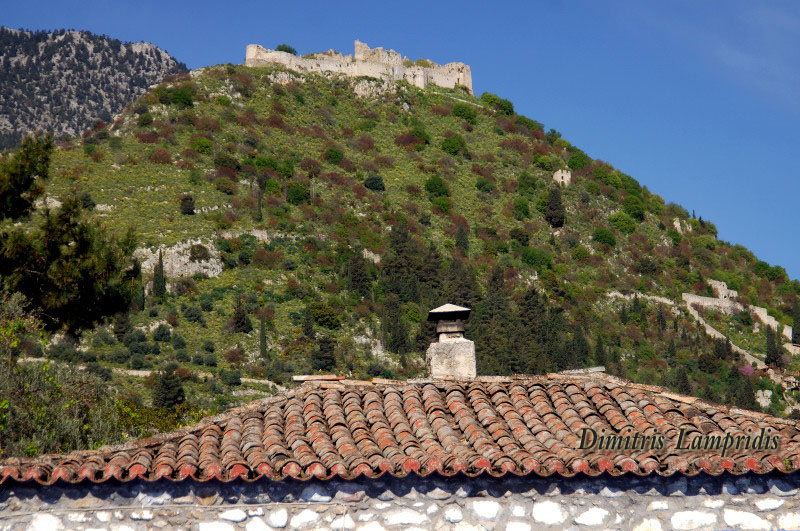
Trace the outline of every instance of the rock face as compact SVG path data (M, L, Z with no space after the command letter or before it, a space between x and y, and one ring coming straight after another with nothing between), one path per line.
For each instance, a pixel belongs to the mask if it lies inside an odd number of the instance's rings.
M123 43L118 40L84 31L31 32L0 27L0 141L0 149L16 146L24 135L35 130L51 131L57 136L78 134L92 126L98 119L108 122L124 108L125 104L143 93L150 86L159 82L167 75L185 73L187 68L151 43Z
M259 45L253 44L247 46L246 51L245 65L255 67L277 65L301 72L330 72L342 74L351 77L370 77L388 81L405 81L422 89L431 84L447 88L453 88L457 85L463 86L472 94L472 81L470 67L464 63L456 62L440 65L428 61L413 63L393 50L386 50L380 47L373 49L356 39L354 49L354 55L344 55L333 50L301 57L285 52L266 49Z

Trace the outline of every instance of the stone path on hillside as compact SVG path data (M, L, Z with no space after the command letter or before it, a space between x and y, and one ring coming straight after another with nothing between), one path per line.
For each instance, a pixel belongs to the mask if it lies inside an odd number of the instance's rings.
M125 375L146 378L156 371L144 370L139 370L118 368L114 367L111 372ZM273 387L278 392L284 392L286 388L272 381L264 379L255 379L242 377L240 382L253 384L266 385ZM26 357L17 359L17 363L28 363L54 361L46 358L38 357ZM214 376L211 372L197 371L193 373L199 377L212 377ZM76 365L76 367L82 370L85 369L85 365Z
M671 307L674 314L677 314L679 304L667 298L658 296L649 295L637 292L629 294L623 294L617 291L607 293L608 297L621 298L631 300L636 296L642 299L654 301ZM708 335L715 338L728 340L726 336L707 323L691 305L687 301L684 305L688 311L703 328ZM746 350L731 343L731 347L733 351L743 356L746 361L750 364L755 363L758 369L762 369L766 367L763 361Z

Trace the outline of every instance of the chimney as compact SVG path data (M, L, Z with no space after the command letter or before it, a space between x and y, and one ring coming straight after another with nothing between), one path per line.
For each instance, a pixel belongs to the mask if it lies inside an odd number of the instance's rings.
M470 379L476 377L476 363L474 342L464 338L464 322L468 319L471 309L450 304L446 304L430 311L428 317L428 321L436 322L436 332L438 340L430 345L426 354L426 362L430 378L443 378Z

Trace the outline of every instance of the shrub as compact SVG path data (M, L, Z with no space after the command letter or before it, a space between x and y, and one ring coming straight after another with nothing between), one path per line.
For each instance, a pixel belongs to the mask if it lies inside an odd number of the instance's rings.
M191 322L196 322L201 324L205 323L201 309L195 306L187 306L183 311L184 318Z
M593 234L593 240L599 243L611 246L615 246L617 242L613 232L606 228L600 227L595 230Z
M169 326L165 324L160 324L153 332L153 341L164 342L170 341L171 337L171 330Z
M623 234L632 234L636 228L636 222L627 214L623 212L619 212L609 216L609 222Z
M536 177L531 174L527 172L523 171L518 178L518 189L521 194L526 195L531 195L536 189L537 185L537 181Z
M584 260L588 258L591 254L587 248L581 245L579 245L572 249L571 255L574 260L579 262Z
M162 148L158 148L149 157L150 161L161 164L169 164L172 162L171 155L170 151L166 149Z
M434 198L450 195L446 185L440 176L436 175L433 175L427 179L425 183L425 188L433 202Z
M641 199L634 195L628 195L625 199L623 209L629 216L641 222L644 220L645 207Z
M480 191L486 193L491 193L495 187L493 183L487 179L483 177L479 177L476 182L476 188Z
M461 135L455 134L443 140L441 147L442 150L447 153L454 156L467 153L466 141Z
M194 210L194 200L192 196L188 194L181 196L180 205L181 214L186 215L194 215L195 211Z
M190 252L189 257L191 262L201 262L209 260L212 257L208 248L201 244L193 244L190 248Z
M364 181L364 186L368 189L376 191L385 191L385 185L383 180L381 176L373 173L367 176Z
M477 111L475 107L469 104L465 103L455 103L453 106L452 114L457 117L461 118L467 122L472 125L476 125L477 121Z
M212 182L217 190L227 195L233 195L237 193L238 188L236 183L227 178L223 177L218 177Z
M173 333L171 339L173 348L177 350L186 349L186 341L178 333Z
M516 219L521 220L527 219L530 215L529 202L524 198L515 198L513 205L513 215Z
M297 50L288 44L282 43L278 45L277 45L275 49L276 51L280 51L292 54L293 55L297 55Z
M187 86L183 85L175 88L171 90L169 94L171 102L182 107L191 107L193 104L193 95L191 89Z
M499 113L510 116L514 114L513 104L508 100L499 97L499 96L486 92L484 92L480 98L481 100Z
M145 127L151 125L153 122L153 117L151 113L147 112L141 114L137 119L137 125L140 127Z
M214 353L215 351L215 345L213 341L209 340L205 340L202 346L202 348L205 352L210 353Z
M431 202L433 206L438 208L445 215L452 207L452 203L449 197L445 196L440 196L433 198Z
M552 268L552 257L548 252L542 249L534 247L525 247L522 251L521 256L523 263L534 268L539 271Z
M336 148L328 148L324 153L324 157L333 164L339 164L344 157L344 153Z
M201 136L193 138L190 142L190 148L198 153L205 154L210 154L213 144L211 140Z
M543 131L543 124L537 121L521 115L516 117L516 124L526 128L529 131Z
M290 204L294 205L298 205L308 201L310 197L310 193L307 187L299 183L292 182L288 185L287 194L287 200Z
M340 326L339 313L333 308L319 301L315 301L308 305L307 311L315 323L329 329L335 329Z
M591 159L584 153L580 152L574 154L568 159L567 164L571 169L581 169L587 167L591 163Z
M138 131L135 134L135 135L140 143L146 143L153 144L158 143L158 137L155 133Z
M214 157L213 162L216 167L224 167L233 169L237 171L241 170L241 162L231 155L227 153L219 153Z

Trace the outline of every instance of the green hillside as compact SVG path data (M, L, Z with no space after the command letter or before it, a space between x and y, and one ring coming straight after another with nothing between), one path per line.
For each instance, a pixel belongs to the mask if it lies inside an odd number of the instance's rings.
M205 68L153 88L110 124L98 124L78 139L60 145L53 155L47 194L51 203L77 193L94 221L118 235L133 227L143 267L142 294L99 327L81 334L80 349L54 343L45 354L71 362L98 362L100 366L144 370L177 364L187 400L167 421L148 418L156 383L114 373L111 381L120 417L132 434L170 426L269 392L265 384L241 382L239 376L290 385L293 373L332 372L358 378L405 378L424 374L424 351L434 334L424 319L429 309L449 301L474 308L466 335L476 342L479 374L542 372L604 364L612 374L754 409L754 390L774 388L772 381L739 369L748 364L723 343L707 338L684 307L609 297L608 293L636 291L680 301L682 293L712 294L707 279L723 280L748 303L765 307L783 324L790 325L800 282L788 278L783 268L761 262L749 250L717 239L714 225L663 199L608 163L597 160L535 120L515 114L512 103L488 93L477 99L461 90L390 85L369 78L347 79L230 65ZM740 325L735 331L743 347L763 356L764 334ZM160 295L161 280L152 283L159 248L165 261L167 294ZM555 185L552 176L559 169L571 170L571 185ZM770 412L781 413L786 404L776 387ZM182 252L181 274L171 274L169 257Z

